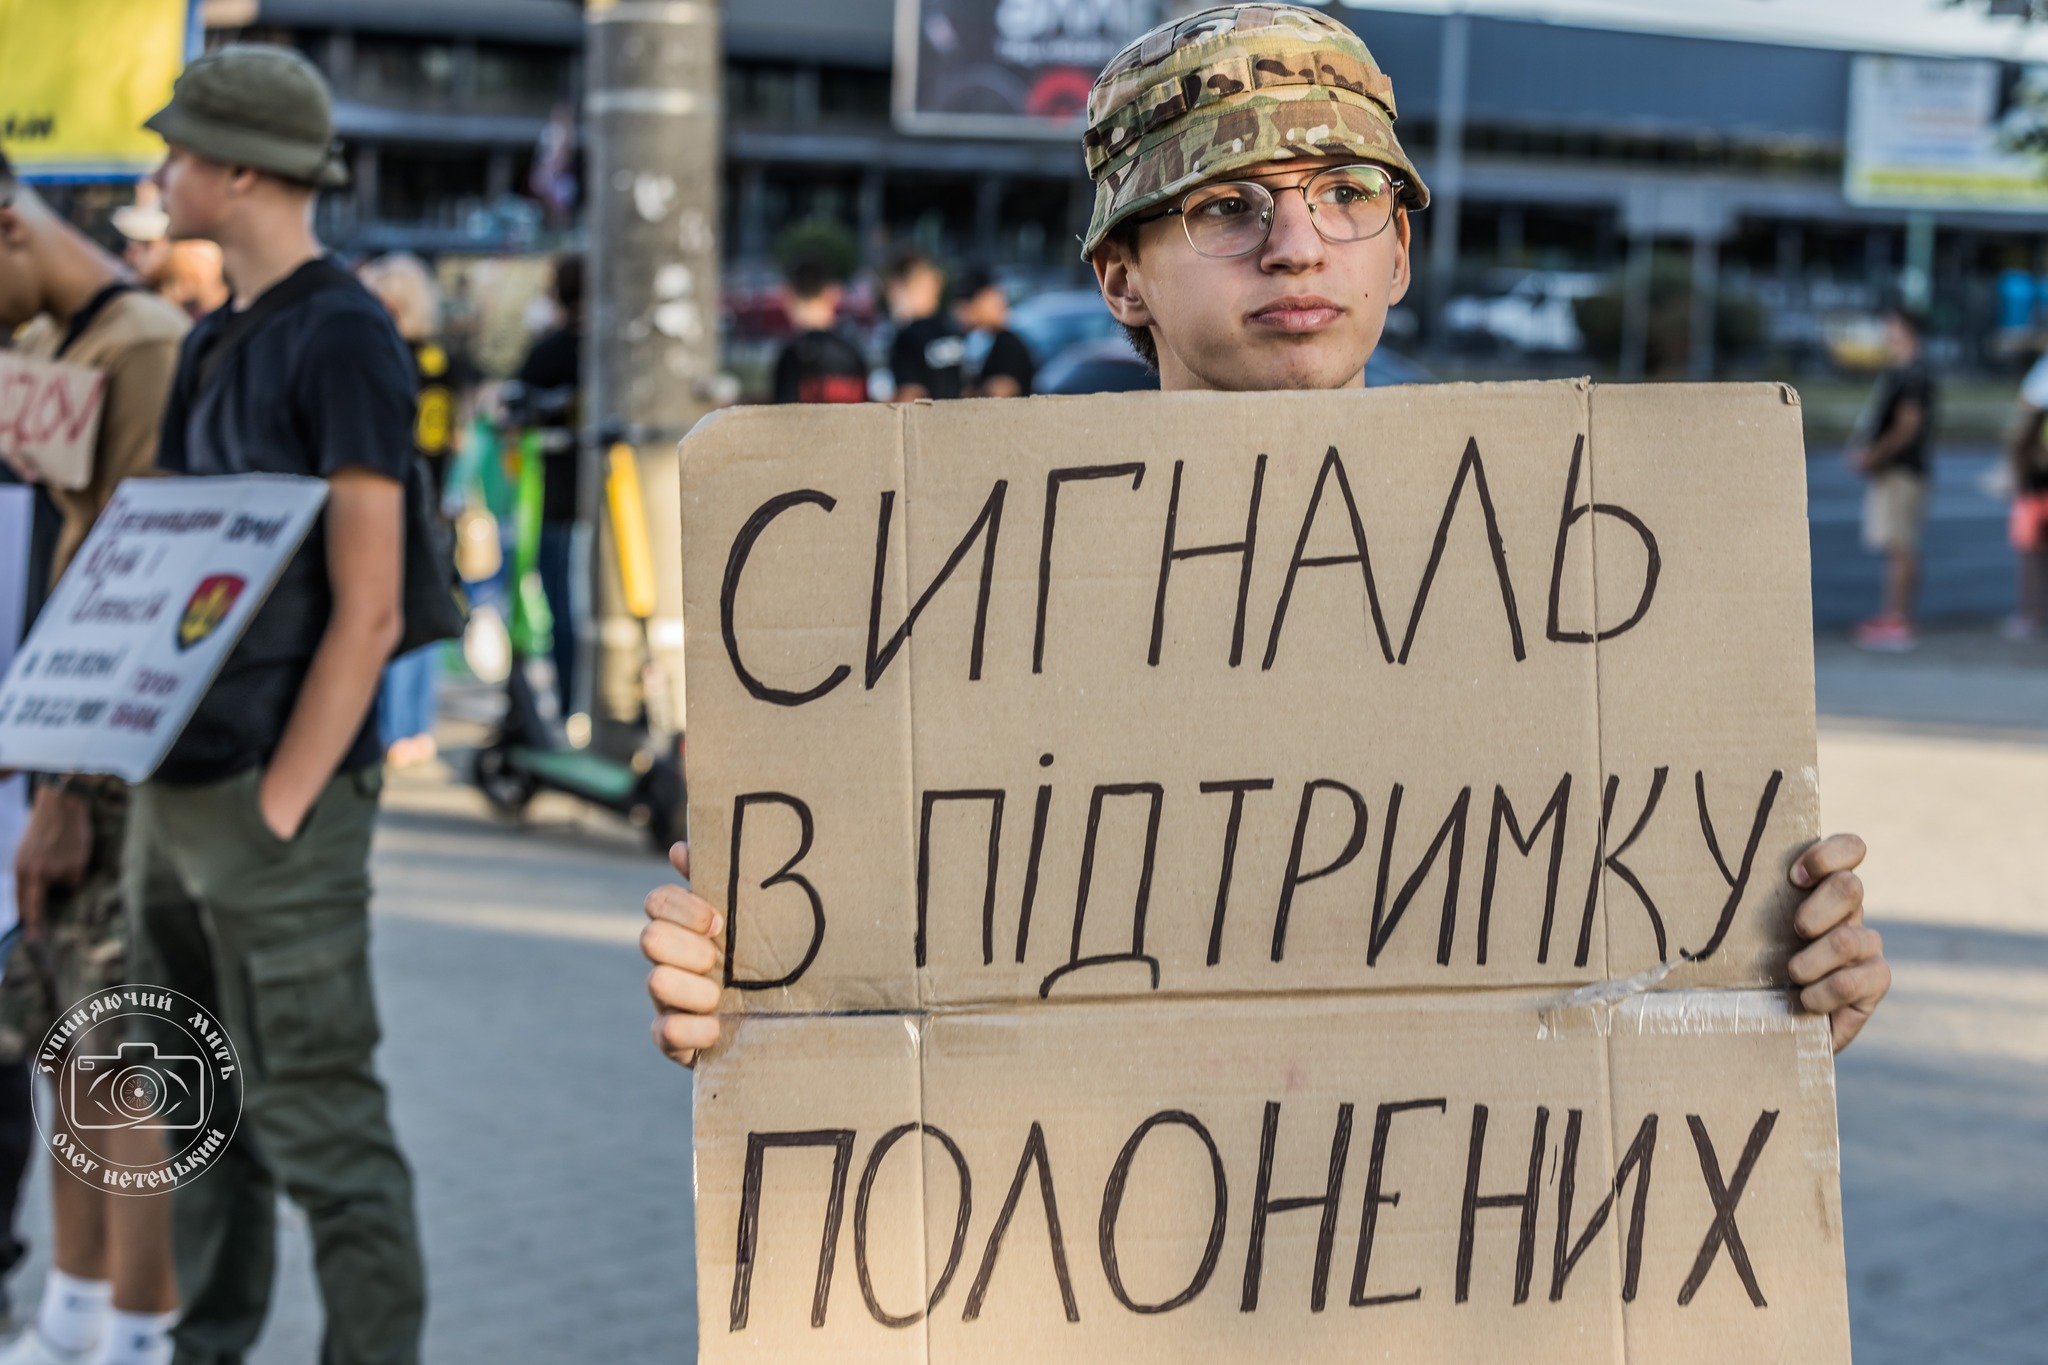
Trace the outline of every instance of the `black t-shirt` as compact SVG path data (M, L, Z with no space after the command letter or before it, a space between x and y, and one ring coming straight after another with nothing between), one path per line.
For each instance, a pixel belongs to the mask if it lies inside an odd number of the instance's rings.
M967 337L965 347L965 372L967 386L981 390L992 379L1003 376L1015 380L1019 386L1019 396L1031 396L1037 365L1028 346L1015 332L1004 329L992 333L978 332Z
M1932 376L1924 362L1916 360L1904 366L1887 372L1881 380L1877 408L1879 415L1874 436L1881 438L1894 426L1901 406L1910 401L1921 407L1922 419L1916 436L1887 462L1883 469L1905 471L1924 477L1928 474L1928 455L1934 418L1935 388Z
M965 344L956 327L946 318L933 316L907 324L896 335L891 347L890 366L897 388L914 383L924 388L926 396L935 399L956 399L962 395Z
M776 403L851 403L867 401L867 367L859 350L846 338L834 332L814 329L801 333L786 344L776 360L771 400Z
M575 521L578 513L577 404L570 404L563 421L543 424L541 429L548 438L544 443L542 514L543 523L567 524ZM515 377L531 390L580 389L580 362L582 343L580 328L564 326L542 336L531 349Z
M224 359L204 391L193 394L194 358L231 315L224 307L197 324L184 342L166 413L157 464L169 472L200 477L258 473L329 477L346 468L364 469L403 482L414 457L416 365L381 304L351 277L310 295L265 321ZM176 784L215 782L270 762L333 611L323 513L286 567L157 772L158 780ZM338 769L346 773L376 763L381 758L372 717L369 713Z

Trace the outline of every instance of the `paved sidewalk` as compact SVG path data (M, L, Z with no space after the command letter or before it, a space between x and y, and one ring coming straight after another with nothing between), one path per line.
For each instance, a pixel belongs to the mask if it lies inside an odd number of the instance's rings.
M1884 933L1896 980L1892 997L1839 1067L1846 1235L1856 1353L1860 1365L2011 1365L2048 1362L2048 885L2040 855L2048 812L2048 646L2007 644L1980 630L1937 633L1914 656L1874 657L1825 639L1817 652L1823 806L1827 827L1861 832L1873 849L1866 869L1870 918Z

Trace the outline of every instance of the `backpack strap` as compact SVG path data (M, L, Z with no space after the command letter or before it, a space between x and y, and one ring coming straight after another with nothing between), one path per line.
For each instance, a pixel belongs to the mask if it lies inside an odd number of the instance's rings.
M52 358L59 359L78 341L103 312L117 297L139 287L131 281L117 280L105 286L94 294L85 305L74 314L64 335Z
M310 297L327 290L355 283L354 277L325 255L305 264L266 291L244 310L229 313L224 324L204 341L194 357L190 392L195 399L209 384L226 360L256 331L273 318Z

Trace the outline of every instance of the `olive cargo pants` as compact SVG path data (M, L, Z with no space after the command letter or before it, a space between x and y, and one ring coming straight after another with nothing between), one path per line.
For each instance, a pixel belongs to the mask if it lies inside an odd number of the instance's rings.
M409 1171L397 1145L371 1054L380 1036L368 961L368 858L382 775L375 768L331 780L296 838L281 841L259 814L257 771L196 788L147 783L135 789L124 870L133 927L131 980L176 989L215 1011L238 1051L245 1082L240 1128L209 1171L173 1192L173 1247L182 1308L173 1365L238 1365L259 1334L269 1305L274 1266L276 1193L279 1185L307 1215L325 1320L321 1365L411 1365L418 1361L426 1298Z

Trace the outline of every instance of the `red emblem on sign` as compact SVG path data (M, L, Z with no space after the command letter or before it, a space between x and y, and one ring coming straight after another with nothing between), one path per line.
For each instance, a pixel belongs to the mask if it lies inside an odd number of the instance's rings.
M245 585L245 579L235 575L218 574L209 576L200 582L186 605L179 623L177 635L178 648L183 651L195 646L212 635L233 608Z

